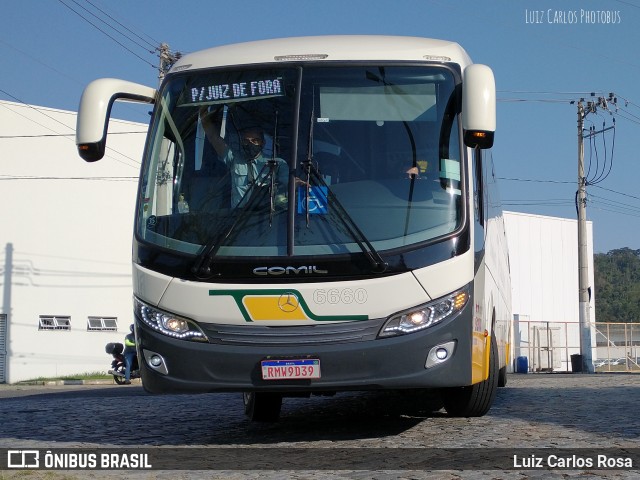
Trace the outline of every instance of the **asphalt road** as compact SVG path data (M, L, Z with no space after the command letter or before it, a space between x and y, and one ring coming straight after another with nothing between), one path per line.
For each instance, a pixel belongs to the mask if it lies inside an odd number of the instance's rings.
M491 411L482 418L448 418L433 395L414 392L347 392L331 397L285 398L279 423L251 423L244 415L241 394L148 395L141 386L91 385L27 386L0 385L0 449L114 449L125 452L141 451L164 452L171 459L176 447L189 454L217 458L224 467L204 472L200 470L155 470L126 472L126 478L327 478L487 478L566 478L588 474L593 478L636 479L640 473L640 422L637 414L640 403L640 375L626 374L510 374L507 387L500 390ZM571 469L545 468L494 470L486 465L522 464L542 456L546 468L549 454L564 458L564 454L588 456L618 454L627 450L634 466L611 469L588 465ZM123 478L123 471L27 471L0 470L0 479ZM438 457L450 459L407 471L392 460L387 463L378 460L388 452L415 458L417 447L425 458ZM269 466L257 468L231 467L222 460L258 448ZM363 470L359 451L375 454L370 470ZM313 459L307 468L290 459L301 453ZM460 468L453 468L451 458L461 459Z

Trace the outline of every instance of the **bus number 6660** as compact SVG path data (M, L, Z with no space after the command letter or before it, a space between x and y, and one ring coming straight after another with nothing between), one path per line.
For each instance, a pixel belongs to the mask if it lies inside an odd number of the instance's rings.
M354 303L362 304L367 301L367 290L360 288L354 290L349 288L340 289L336 288L330 289L318 289L314 291L314 302L317 304L339 304L337 303L350 304Z

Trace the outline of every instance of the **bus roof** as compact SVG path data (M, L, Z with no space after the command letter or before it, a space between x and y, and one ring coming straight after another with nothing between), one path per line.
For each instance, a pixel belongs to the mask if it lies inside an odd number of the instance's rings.
M442 61L458 63L463 69L472 62L463 48L455 42L416 37L370 35L338 35L326 36L293 37L247 42L214 47L185 55L172 66L171 72L212 67L294 61L344 61L348 60L393 61Z

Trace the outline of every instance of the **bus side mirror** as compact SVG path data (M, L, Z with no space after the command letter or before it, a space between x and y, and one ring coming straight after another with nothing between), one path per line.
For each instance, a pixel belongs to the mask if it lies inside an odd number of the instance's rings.
M157 91L150 87L126 81L109 78L94 80L86 87L82 95L77 117L76 134L76 142L79 154L85 161L90 162L100 160L105 153L108 122L112 105L115 100L120 99L143 103L155 103Z
M482 149L491 148L493 145L496 126L496 92L494 74L488 66L479 64L472 64L465 68L463 76L462 103L462 119L465 145L474 148L478 147Z

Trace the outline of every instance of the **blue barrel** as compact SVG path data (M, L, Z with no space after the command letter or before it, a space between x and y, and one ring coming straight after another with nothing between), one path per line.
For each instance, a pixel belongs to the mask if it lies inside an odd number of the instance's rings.
M525 356L521 356L516 358L516 372L519 373L524 373L524 374L528 373L528 358Z

